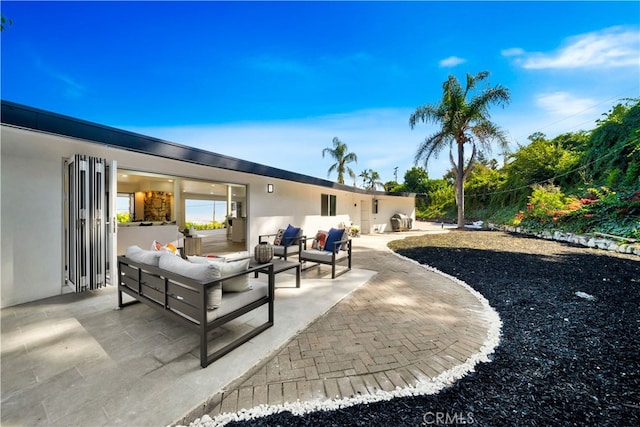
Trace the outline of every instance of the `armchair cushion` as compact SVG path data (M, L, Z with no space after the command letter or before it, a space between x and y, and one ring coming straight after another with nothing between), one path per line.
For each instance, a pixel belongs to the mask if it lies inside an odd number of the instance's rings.
M308 261L317 262L331 265L333 260L331 251L309 250L305 250L303 254L304 259ZM345 251L341 251L335 254L335 258L336 262L344 259L348 257L348 253Z
M300 238L301 228L295 227L289 224L283 235L282 240L280 244L284 246L290 246L298 243Z
M279 229L275 235L273 244L276 245L281 245L283 240L283 238L285 231L284 229Z
M323 230L319 230L316 234L314 239L312 243L312 249L317 249L321 251L323 251L324 250L328 232Z
M328 233L324 247L326 251L333 251L337 252L341 249L341 245L335 245L334 249L334 243L342 241L345 233L345 229L339 229L331 228Z
M285 248L288 255L293 255L298 253L300 249L301 248L297 245L292 245L288 247L283 246L279 245L274 245L273 248L274 252L274 256L276 256L281 257L285 255Z

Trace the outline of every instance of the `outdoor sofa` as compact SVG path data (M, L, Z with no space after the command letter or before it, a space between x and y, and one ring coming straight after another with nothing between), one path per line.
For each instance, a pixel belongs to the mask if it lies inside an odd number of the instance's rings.
M249 269L249 259L230 262L215 262L193 263L173 254L142 250L136 246L127 249L126 256L118 256L118 306L122 308L134 303L141 302L198 331L200 336L200 363L203 368L248 341L274 324L274 283L273 263L263 264ZM264 305L268 306L267 320L209 355L207 333L243 315ZM268 284L249 278L258 270L268 273ZM133 301L123 302L123 293L133 297Z

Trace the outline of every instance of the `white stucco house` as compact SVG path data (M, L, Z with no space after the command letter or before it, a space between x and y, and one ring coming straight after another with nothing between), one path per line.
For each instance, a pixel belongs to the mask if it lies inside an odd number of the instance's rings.
M302 227L307 235L342 224L357 224L363 234L391 230L390 218L398 212L415 219L415 195L367 191L349 186L105 126L2 100L0 136L1 152L1 215L0 220L1 308L70 292L76 292L109 284L110 267L126 245L135 244L146 247L154 240L180 239L185 220L185 199L223 200L233 224L229 237L249 251L257 244L259 235L271 233L290 224ZM133 224L116 223L115 206L118 198L130 197ZM85 271L91 271L92 279L84 278Z

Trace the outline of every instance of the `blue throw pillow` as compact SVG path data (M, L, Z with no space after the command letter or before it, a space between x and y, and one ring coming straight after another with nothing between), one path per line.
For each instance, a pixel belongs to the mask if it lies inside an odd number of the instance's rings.
M295 227L290 224L289 224L283 235L282 240L282 245L285 246L289 246L293 244L298 236L300 229Z
M342 240L344 233L345 229L339 229L331 228L328 233L324 247L325 251L330 251L334 250L334 243ZM336 245L335 252L339 252L341 245Z

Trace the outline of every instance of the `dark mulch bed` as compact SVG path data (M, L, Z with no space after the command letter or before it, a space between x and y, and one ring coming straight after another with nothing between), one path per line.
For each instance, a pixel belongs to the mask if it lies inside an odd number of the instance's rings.
M332 411L320 411L301 416L284 413L233 425L286 426L403 426L472 424L481 426L510 425L544 426L549 425L568 425L631 426L640 424L640 263L637 256L617 254L543 240L486 231L457 231L447 234L416 237L393 243L393 248L399 253L459 278L480 292L499 313L503 323L501 342L494 354L492 362L479 364L475 371L436 395L398 399ZM584 292L597 298L593 302L576 296L575 292Z

